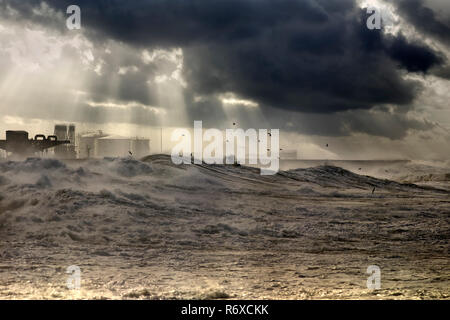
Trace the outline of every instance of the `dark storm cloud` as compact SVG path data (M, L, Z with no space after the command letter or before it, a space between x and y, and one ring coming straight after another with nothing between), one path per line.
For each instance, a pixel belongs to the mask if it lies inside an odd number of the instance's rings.
M394 140L403 138L407 135L408 131L414 130L419 131L429 130L434 128L435 124L423 119L417 119L409 117L405 114L401 113L392 113L375 111L356 110L356 111L347 113L342 121L348 124L348 131L355 132L365 133L370 135L387 137Z
M261 105L306 112L328 113L352 109L368 109L377 104L411 104L417 92L417 83L403 79L397 67L413 72L427 72L429 68L441 62L435 52L424 44L408 42L403 36L388 39L379 31L366 29L367 14L355 6L354 0L278 0L218 0L202 1L198 0L148 1L79 1L75 3L82 7L82 24L93 39L112 38L140 47L182 47L185 58L185 76L190 89L201 95L211 95L231 91L242 97L256 101ZM33 17L31 7L39 5L41 1L13 1L12 6L23 14ZM63 10L74 1L58 1L48 0L48 4L56 10ZM129 87L129 97L142 94Z
M440 12L426 4L423 0L400 0L392 2L397 6L397 13L405 18L419 30L424 32L436 38L441 40L448 45L450 45L450 13L448 12L444 13ZM432 0L430 4L434 4ZM443 13L440 17L439 13Z
M396 6L398 14L404 18L418 30L426 35L430 36L446 46L450 46L450 4L444 0L439 1L435 0L426 1L422 0L401 0L393 2ZM450 79L449 68L450 70L450 65L447 64L446 66L433 68L432 73L433 74L441 78ZM446 10L441 9L446 8Z
M64 13L68 5L77 4L82 8L82 32L90 38L97 47L112 39L138 49L131 55L114 52L110 55L102 55L104 62L101 77L92 77L90 97L99 102L114 99L121 101L136 101L146 105L158 105L156 89L148 85L147 80L158 73L158 64L144 64L140 56L141 49L169 48L183 48L183 74L188 87L184 90L188 117L192 120L203 119L208 127L224 123L226 114L217 95L232 91L241 98L256 101L269 122L277 127L314 134L347 135L353 132L364 132L396 139L404 137L408 129L425 130L433 126L429 123L407 118L405 112L410 109L421 88L420 82L404 79L405 72L427 74L434 70L440 70L445 61L442 55L419 40L405 38L401 33L397 36L388 36L378 30L369 30L366 26L367 12L356 6L354 0L160 0L126 1L48 0L47 4L53 10ZM41 0L25 1L0 1L0 7L4 13L7 3L19 13L13 17L17 21L32 21L66 33L65 25L36 13L35 8L42 8ZM80 120L106 121L105 114L112 114L107 121L126 119L134 123L155 123L152 113L135 108L135 115L125 116L126 112L81 106ZM400 1L399 6L410 19L428 17L430 26L425 31L445 40L446 25L425 9L417 18L407 1ZM235 115L244 124L253 125L252 112L244 108ZM388 104L397 105L402 114L379 111L374 114L369 110ZM118 66L136 66L139 71L118 75ZM110 87L111 79L118 83L113 92ZM413 0L418 6L423 3L418 0ZM289 122L293 122L293 126L285 126Z
M408 43L406 39L401 35L394 39L393 39L392 43L387 47L387 51L390 57L400 63L402 67L411 72L421 72L426 73L430 68L434 66L441 65L444 61L444 59L433 52L428 50L426 46L419 44L412 44Z

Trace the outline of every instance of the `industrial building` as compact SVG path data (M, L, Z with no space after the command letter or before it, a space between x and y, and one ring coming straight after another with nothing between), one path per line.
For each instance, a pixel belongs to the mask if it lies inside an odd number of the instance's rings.
M142 138L131 138L115 135L108 135L100 131L95 132L89 132L78 135L78 158L107 157L119 157L132 156L138 158L148 155L150 152L150 140Z
M83 133L78 135L78 158L86 158L97 157L96 150L96 143L97 139L108 136L105 134L100 130L101 131Z
M68 140L60 140L54 135L50 135L46 137L42 134L35 135L34 139L29 139L29 134L27 131L13 130L7 130L6 133L6 140L0 140L0 149L4 150L4 157L8 156L8 153L11 153L22 156L31 156L39 152L42 152L50 148L55 148L65 144L69 144L71 142Z
M111 157L126 157L131 156L135 158L141 158L150 154L150 140L136 137L132 138L115 135L110 135L106 134L101 131L87 132L76 135L76 128L74 124L57 124L54 128L54 135L50 135L46 137L42 134L36 135L34 139L29 139L29 134L25 131L12 131L10 130L6 132L6 140L0 140L0 158L6 158L9 153L29 156L46 151L53 148L54 157L58 159L81 159Z
M119 157L129 155L129 152L131 152L131 139L124 137L116 135L109 135L96 140L96 153L98 157Z
M137 137L131 140L131 151L134 157L141 158L150 154L150 139L138 138Z

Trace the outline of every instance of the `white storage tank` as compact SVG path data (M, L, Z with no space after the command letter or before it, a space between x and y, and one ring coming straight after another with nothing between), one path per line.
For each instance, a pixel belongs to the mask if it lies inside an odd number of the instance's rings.
M108 135L104 134L100 131L96 132L89 132L78 135L78 157L82 159L95 157L97 156L96 147L96 139L104 137Z
M98 157L123 157L128 156L131 149L131 140L125 137L114 135L110 135L108 136L96 139L96 153Z
M141 158L150 154L150 141L151 140L147 139L136 138L131 141L131 150L133 157L137 158Z

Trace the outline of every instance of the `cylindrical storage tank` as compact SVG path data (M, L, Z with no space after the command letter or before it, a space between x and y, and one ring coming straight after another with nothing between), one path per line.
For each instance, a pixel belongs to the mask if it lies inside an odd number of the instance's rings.
M95 144L96 139L101 138L107 136L100 131L98 132L89 132L83 133L78 135L78 157L82 159L95 157L97 156L96 147L96 142Z
M150 143L149 139L135 139L131 141L131 150L133 154L134 157L140 158L150 154Z
M96 148L97 156L102 157L124 157L128 155L131 150L131 143L130 139L118 136L105 136L107 137L100 138L96 140Z

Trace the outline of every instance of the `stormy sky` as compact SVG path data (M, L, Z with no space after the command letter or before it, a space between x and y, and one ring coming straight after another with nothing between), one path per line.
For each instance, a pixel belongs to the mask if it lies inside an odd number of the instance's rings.
M0 125L2 129L27 128L32 133L51 130L55 122L75 122L80 130L101 128L112 133L147 136L158 142L158 127L190 127L194 120L203 120L204 127L229 128L235 121L241 128L280 128L282 146L286 149L296 149L301 157L310 158L372 159L376 158L449 159L450 111L448 107L450 71L450 3L446 0L209 0L73 1L50 0L44 1L0 0ZM66 28L67 7L74 4L81 8L81 30L70 30ZM369 6L383 11L384 22L381 30L369 30L366 25ZM159 149L156 141L152 148Z

